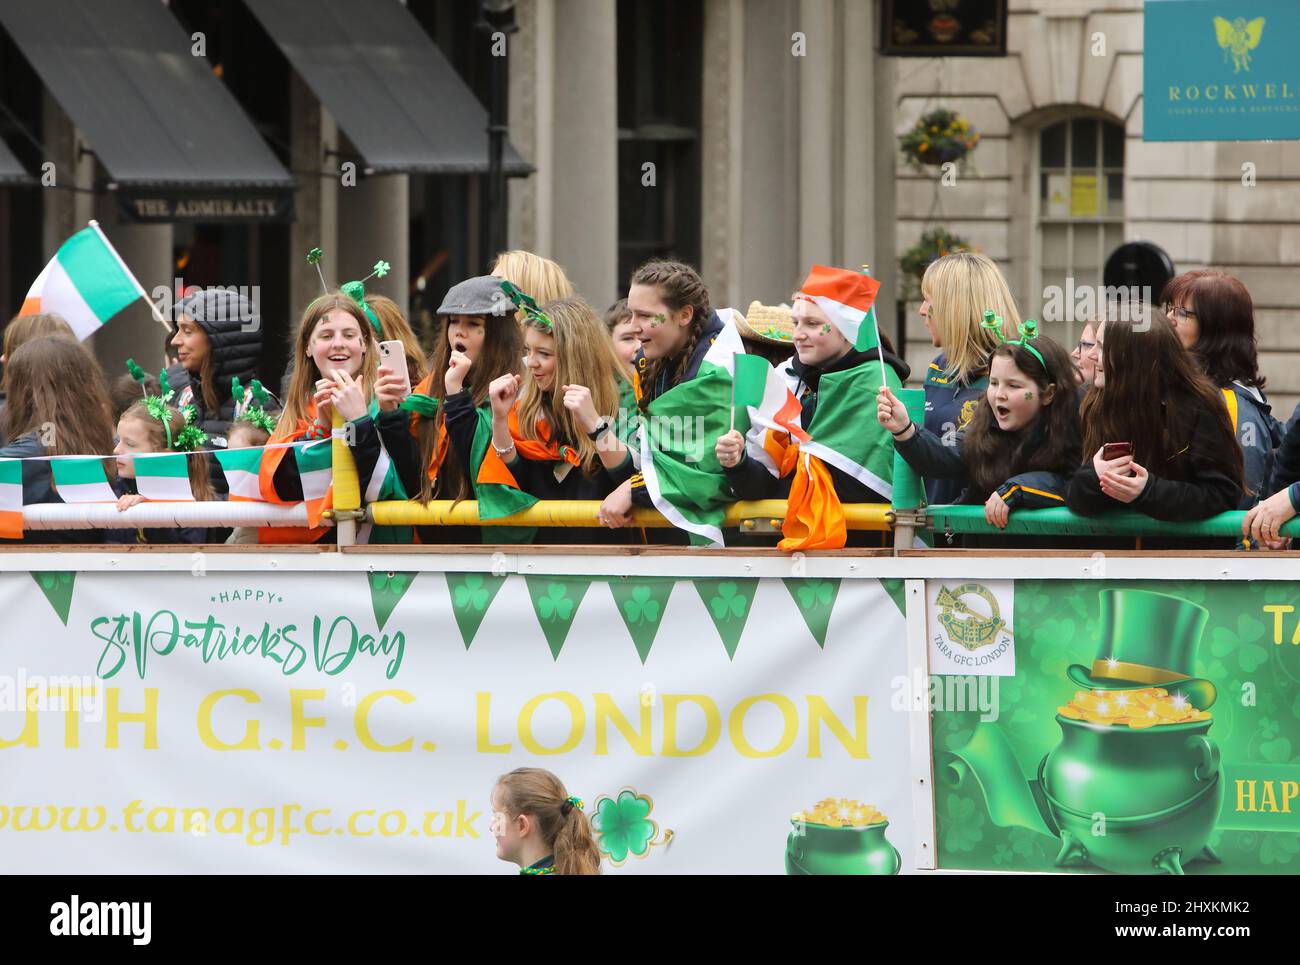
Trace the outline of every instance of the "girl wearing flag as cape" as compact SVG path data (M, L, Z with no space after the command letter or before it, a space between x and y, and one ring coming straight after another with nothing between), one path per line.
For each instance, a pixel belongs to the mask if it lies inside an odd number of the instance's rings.
M23 535L22 505L68 502L75 475L64 476L62 484L69 488L63 496L55 488L54 463L39 457L111 452L114 443L107 383L97 361L80 343L60 337L42 336L26 342L7 357L5 365L6 403L3 414L3 428L9 443L0 449L0 459L21 460L0 464L0 491L17 497L0 505L0 538L43 543L103 543L104 530L51 530ZM95 474L105 499L112 499L103 459L67 460ZM70 393L75 393L75 405L70 400Z
M789 505L780 548L787 551L841 548L849 541L841 503L888 502L892 493L893 444L881 426L862 423L860 409L882 383L899 389L909 373L908 365L881 342L872 305L880 284L860 272L815 265L795 297L793 310L795 357L766 377L775 389L762 395L779 400L783 395L800 403L796 411L778 401L774 427L765 426L761 412L750 432L750 446L736 429L717 439L716 453L733 491L739 499L788 498Z
M735 325L725 326L719 314L711 310L707 288L694 268L678 262L651 261L636 269L629 284L628 305L641 347L635 361L636 389L642 424L639 436L639 471L613 491L603 502L598 516L602 526L626 526L632 506L655 507L694 542L722 543L721 524L726 504L734 500L714 450L714 440L730 427L734 354L745 352Z
M437 311L442 320L428 374L405 399L381 388L381 404L397 406L397 419L409 419L406 454L399 457L397 440L390 443L405 487L424 505L433 499L459 500L478 498L481 518L506 515L523 506L517 486L491 448L488 388L494 378L519 371L522 342L512 303L495 276L477 276L454 285ZM416 527L416 540L421 543L476 543L514 536L497 526L486 532L478 527L441 527Z
M904 405L890 389L882 388L877 395L878 422L891 433L898 451L913 468L927 478L969 479L959 502L984 503L987 522L1004 529L1012 509L1064 506L1067 487L1080 458L1081 446L1076 388L1077 372L1067 351L1048 338L1037 335L1037 323L1028 319L1020 328L1020 338L1002 342L993 352L986 391L967 427L958 430L951 446L927 428L911 423ZM1002 322L990 310L982 324L994 333L1002 332Z
M521 297L525 323L525 375L503 374L491 383L491 445L523 492L540 500L600 500L633 473L631 453L615 431L621 421L624 425L636 404L629 381L622 377L623 366L592 307L577 297L554 300L539 308ZM539 531L532 541L543 543L627 542L608 538L620 534L556 526Z
M987 388L989 357L1000 341L998 333L982 325L984 310L989 310L1009 324L1009 331L1017 331L1021 319L1004 277L994 262L982 254L962 251L946 255L928 265L921 282L923 301L919 310L934 345L942 351L929 365L925 381L925 428L938 437L951 439L955 433L969 426ZM935 478L925 480L926 498L930 504L954 503L968 484L965 478Z
M319 525L323 513L332 506L331 457L332 407L349 423L343 431L355 461L361 488L367 502L379 498L381 489L395 485L390 462L380 442L378 426L379 408L372 396L378 378L375 327L356 300L337 290L316 298L305 310L295 344L292 378L281 416L268 445L307 441L315 445L264 449L259 468L259 488L264 501L279 503L307 502L310 527L263 528L259 532L259 543L332 541L333 528Z
M184 455L202 447L208 440L207 434L195 424L193 408L180 409L170 404L175 395L163 371L160 375L159 395L145 395L122 414L117 427L117 444L114 448L117 474L112 487L118 495L118 510L125 510L149 499L164 499L210 501L214 498L207 462L202 455ZM111 529L106 531L105 543L151 544L181 543L198 544L209 542L206 527L160 527L144 529ZM144 388L145 374L133 360L127 360L133 379ZM134 456L172 453L176 458L137 460Z

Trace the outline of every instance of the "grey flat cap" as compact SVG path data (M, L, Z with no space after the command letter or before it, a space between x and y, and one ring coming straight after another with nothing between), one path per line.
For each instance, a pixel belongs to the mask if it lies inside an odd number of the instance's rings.
M501 288L501 279L491 276L477 276L458 283L449 290L437 311L438 315L486 315L503 316L514 312L514 306Z

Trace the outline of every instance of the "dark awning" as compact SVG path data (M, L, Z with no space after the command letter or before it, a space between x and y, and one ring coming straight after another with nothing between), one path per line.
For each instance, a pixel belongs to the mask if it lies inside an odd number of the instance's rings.
M488 165L488 113L413 16L398 0L246 0L247 4L295 68L344 131L373 171L442 174L486 173ZM507 142L503 162L507 175L525 175L533 170Z
M4 141L0 138L0 186L25 185L35 184L35 180L23 167Z
M5 0L0 5L0 19L53 96L82 133L114 182L126 185L224 186L292 186L292 179L261 138L228 90L212 73L207 59L191 54L191 40L160 0Z

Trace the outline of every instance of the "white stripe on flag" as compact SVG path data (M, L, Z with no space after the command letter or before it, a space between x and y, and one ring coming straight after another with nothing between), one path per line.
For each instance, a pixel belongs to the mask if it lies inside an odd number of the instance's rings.
M66 503L103 502L116 502L117 497L108 483L93 482L91 483L65 484L57 487L57 492L61 499Z
M48 264L32 287L30 295L39 296L42 313L58 313L66 320L79 340L83 340L101 329L101 322L56 257Z
M23 506L23 488L21 483L0 483L0 511L15 511L21 513Z
M244 470L232 469L225 469L225 476L229 490L228 495L230 499L235 500L262 501L258 473Z

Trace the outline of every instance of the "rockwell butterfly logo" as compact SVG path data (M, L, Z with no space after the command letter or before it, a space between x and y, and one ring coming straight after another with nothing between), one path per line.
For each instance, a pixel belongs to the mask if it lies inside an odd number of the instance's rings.
M1265 22L1264 18L1257 18L1248 22L1242 17L1238 17L1231 21L1217 16L1213 19L1218 44L1224 51L1224 62L1231 55L1234 66L1234 73L1239 73L1243 70L1249 72L1251 56L1250 51L1255 49L1260 43Z

